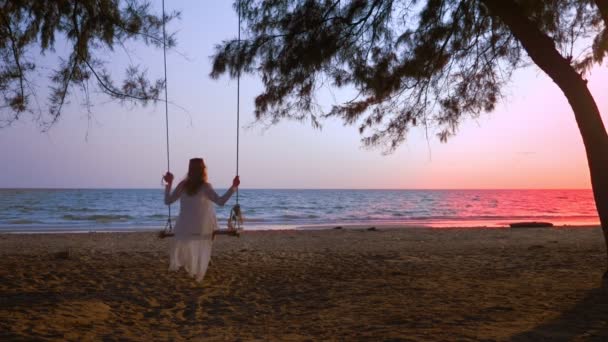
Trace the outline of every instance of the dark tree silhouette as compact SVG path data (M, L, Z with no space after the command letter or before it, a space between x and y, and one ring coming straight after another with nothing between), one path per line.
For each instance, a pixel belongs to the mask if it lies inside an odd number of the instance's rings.
M152 13L150 2L138 0L8 0L0 0L0 127L8 125L17 120L26 112L37 113L39 117L47 117L42 124L51 125L59 119L63 106L75 88L85 94L85 105L90 106L88 96L91 83L113 99L145 104L150 101L157 101L164 86L164 80L149 81L145 73L136 66L129 66L120 86L116 85L105 67L108 62L103 60L116 47L138 41L157 47L162 47L164 39L162 34L163 20L168 21L178 16L178 12L172 12L163 18ZM34 60L39 54L55 53L55 44L58 39L67 42L68 49L58 52L58 67L49 74L51 85L48 100L42 104L36 97L37 90L32 81L32 77L37 77L37 66ZM166 38L166 45L171 48L176 43L172 34Z
M514 70L532 62L544 71L561 89L572 107L586 148L595 200L607 243L608 235L608 138L597 106L587 87L584 75L594 64L601 64L608 50L608 0L336 0L238 0L234 7L241 10L247 38L239 43L235 40L225 41L217 47L211 77L218 77L226 72L233 77L241 73L255 73L261 76L265 89L255 100L256 118L274 123L282 119L310 119L315 126L322 117L338 117L348 124L358 124L365 145L384 146L391 152L404 140L409 128L422 125L435 130L443 143L456 133L459 123L465 119L493 110ZM322 111L314 100L315 93L323 85L357 90L355 98Z

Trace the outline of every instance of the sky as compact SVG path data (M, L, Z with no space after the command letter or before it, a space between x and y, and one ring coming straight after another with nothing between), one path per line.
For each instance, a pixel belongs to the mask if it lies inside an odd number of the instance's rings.
M314 129L308 123L285 122L269 127L254 124L253 99L263 88L254 74L241 80L240 173L243 188L422 189L572 189L591 188L583 144L572 111L561 91L537 68L532 66L516 72L496 110L477 119L464 122L457 135L443 145L433 134L427 139L423 130L413 129L398 150L389 155L383 155L382 150L363 148L357 126L344 126L339 120L325 120L322 129ZM94 93L91 118L81 104L81 95L72 97L59 122L45 133L27 115L10 127L0 130L0 188L160 188L161 175L167 170L164 105L122 106ZM171 104L169 115L171 169L178 179L185 175L189 157L205 157L211 183L218 187L229 186L236 170L236 81L226 77L210 80L211 58L216 44L236 36L237 20L230 1L166 1L166 8L182 10L181 20L172 23L168 29L177 33L178 47L168 53L168 91ZM107 58L117 79L130 61L146 67L152 76L162 76L162 50L131 45L127 54L118 50ZM605 95L608 82L608 69L604 65L591 71L588 85L607 123L608 101ZM41 67L52 67L57 62L51 55L37 61ZM45 86L43 78L38 84L42 90Z

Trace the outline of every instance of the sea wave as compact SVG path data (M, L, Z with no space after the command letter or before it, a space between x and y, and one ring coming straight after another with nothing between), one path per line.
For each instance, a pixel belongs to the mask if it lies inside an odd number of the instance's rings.
M279 215L278 217L279 219L292 220L299 220L312 219L316 219L321 218L321 216L314 214L308 214L302 213L304 214L287 214Z
M263 222L267 222L267 220L262 218L252 218L244 217L244 222L249 223Z
M60 211L79 212L94 212L99 211L98 209L85 207L75 207L63 206L59 206L57 209Z
M11 220L5 221L7 224L20 225L42 224L43 222L35 220L25 219L14 219L16 220Z
M129 215L75 215L67 214L62 216L63 220L74 221L92 221L101 223L110 222L122 222L127 221L133 219L133 217Z

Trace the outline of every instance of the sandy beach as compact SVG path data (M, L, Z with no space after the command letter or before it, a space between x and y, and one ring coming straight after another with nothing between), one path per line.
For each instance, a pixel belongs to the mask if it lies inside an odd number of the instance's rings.
M379 229L375 231L360 229L249 232L238 238L220 236L215 241L212 261L203 284L197 283L184 272L168 272L167 239L160 240L152 233L14 234L0 234L0 340L94 340L109 339L132 340L206 340L214 341L255 340L285 341L316 340L424 341L435 340L605 340L608 336L608 291L600 289L600 279L605 266L604 242L600 228L480 229Z

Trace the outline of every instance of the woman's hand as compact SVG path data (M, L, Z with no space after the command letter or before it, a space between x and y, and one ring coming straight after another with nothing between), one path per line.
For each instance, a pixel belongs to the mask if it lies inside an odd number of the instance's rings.
M234 177L232 186L233 187L237 188L240 184L240 180L239 176L235 176L235 179Z
M163 179L167 184L171 185L174 179L174 175L171 172L167 172L163 177Z

